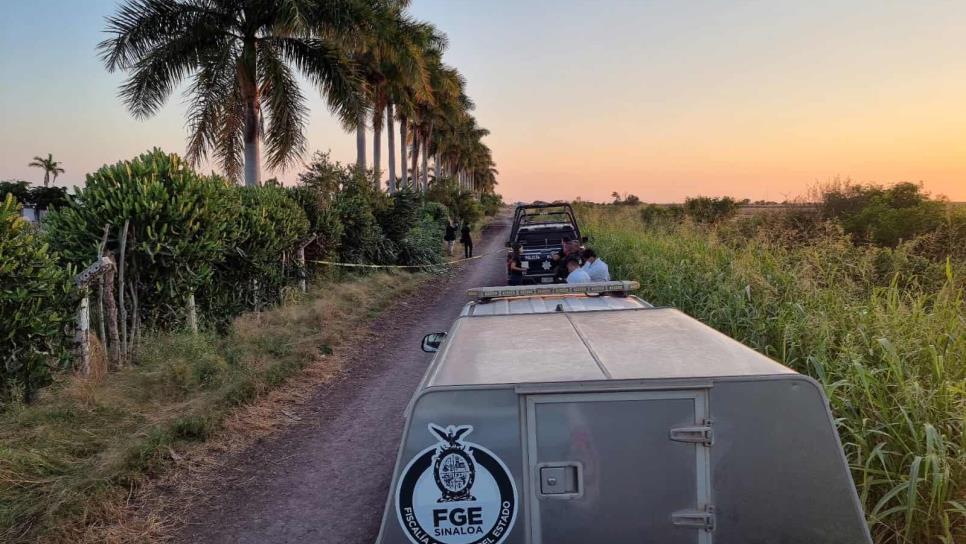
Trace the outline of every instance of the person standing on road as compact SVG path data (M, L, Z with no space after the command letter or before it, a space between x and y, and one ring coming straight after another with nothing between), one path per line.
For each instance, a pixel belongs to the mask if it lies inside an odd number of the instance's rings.
M469 258L473 256L473 243L471 235L471 229L470 224L464 223L461 230L461 236L460 240L464 247L464 258Z
M588 274L592 281L610 281L609 267L605 262L598 258L593 249L587 248L582 253L582 258L584 262L582 269Z
M509 285L522 285L525 271L522 265L522 259L521 244L514 244L512 248L512 252L509 254L507 263L508 273L508 281Z
M566 279L567 284L586 283L591 282L590 276L580 266L578 259L575 257L568 257L566 261L566 266L569 273Z
M448 255L451 256L453 255L453 250L456 237L456 226L452 222L448 221L445 230L444 239L447 245Z

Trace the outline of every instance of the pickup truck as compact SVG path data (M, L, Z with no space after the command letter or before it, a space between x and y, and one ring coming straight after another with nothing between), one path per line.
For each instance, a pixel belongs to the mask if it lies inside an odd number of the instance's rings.
M586 241L582 237L571 204L558 202L552 203L536 202L531 204L519 205L516 209L513 222L507 244L508 248L520 243L522 250L522 264L525 271L524 283L554 283L557 263L553 259L553 255L561 250L564 238L581 242Z

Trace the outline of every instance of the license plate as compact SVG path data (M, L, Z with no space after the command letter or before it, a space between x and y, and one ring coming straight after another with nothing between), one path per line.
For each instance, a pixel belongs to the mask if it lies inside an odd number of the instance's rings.
M541 279L540 277L541 283L553 283L553 278L551 277L542 277Z

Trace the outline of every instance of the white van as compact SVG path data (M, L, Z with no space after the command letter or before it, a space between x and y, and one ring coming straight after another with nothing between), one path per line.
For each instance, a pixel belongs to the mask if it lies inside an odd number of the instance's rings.
M576 544L603 543L855 544L872 542L825 396L818 384L672 308L657 308L626 293L638 287L634 282L607 282L575 285L479 288L468 292L473 298L449 331L426 336L423 349L438 351L410 404L378 542L384 544Z

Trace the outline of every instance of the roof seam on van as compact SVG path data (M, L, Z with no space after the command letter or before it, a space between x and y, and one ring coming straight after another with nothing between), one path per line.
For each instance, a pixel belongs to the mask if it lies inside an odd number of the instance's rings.
M613 377L596 353L583 333L569 314L565 314L566 318L573 328L579 338L584 345L595 362L601 371L607 379L613 379Z

